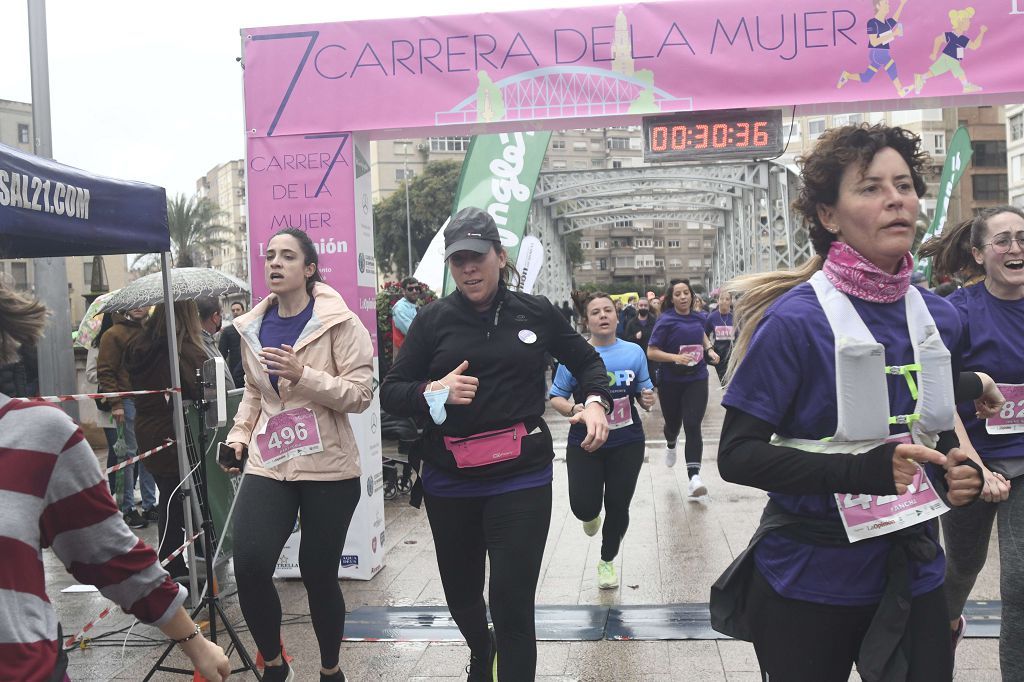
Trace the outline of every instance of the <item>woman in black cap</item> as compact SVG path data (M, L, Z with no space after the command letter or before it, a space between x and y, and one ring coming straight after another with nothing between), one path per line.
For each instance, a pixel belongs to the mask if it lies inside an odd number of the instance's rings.
M545 298L511 290L509 280L515 274L492 216L476 207L461 209L445 230L445 257L458 291L423 309L411 324L402 351L381 386L381 406L393 415L420 417L427 425L409 457L419 476L411 500L416 507L424 497L448 608L470 647L469 680L533 681L536 668L534 600L550 518L553 447L550 431L542 418L545 407L545 353L553 355L578 378L586 406L570 421L587 425L582 447L593 453L608 437L607 414L611 406L604 365L598 353L572 329L555 306ZM485 557L490 563L490 608L495 630L489 633L484 599Z

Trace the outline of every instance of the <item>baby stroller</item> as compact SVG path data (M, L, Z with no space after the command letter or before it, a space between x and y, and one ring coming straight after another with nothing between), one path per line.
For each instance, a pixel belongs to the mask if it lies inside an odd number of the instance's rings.
M385 500L394 500L401 494L408 494L412 489L411 476L411 468L408 462L408 453L413 443L419 436L419 431L413 419L393 416L381 409L381 435L383 440L397 441L397 453L391 456L383 458L383 496Z

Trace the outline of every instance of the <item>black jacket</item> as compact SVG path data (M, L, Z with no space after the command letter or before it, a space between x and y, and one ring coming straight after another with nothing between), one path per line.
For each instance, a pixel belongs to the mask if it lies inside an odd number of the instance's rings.
M546 404L545 353L550 353L572 372L586 395L598 394L610 402L606 370L599 354L568 324L562 314L546 298L510 291L501 285L493 307L487 314L476 312L459 291L422 308L410 327L402 350L381 386L381 408L394 415L426 418L425 447L420 450L424 460L451 470L451 460L436 451L441 435L466 436L525 422L530 429L542 424ZM443 378L464 360L470 362L466 374L479 378L479 388L470 405L446 405L447 419L441 426L433 425L422 393L426 382ZM479 476L502 475L534 467L542 457L547 462L553 457L548 430L541 426L548 443L533 456L482 467L485 471L460 470L467 475Z
M623 336L623 340L638 344L646 351L656 320L654 316L649 313L645 320L641 321L639 316L635 316L626 323ZM636 335L637 331L641 332L641 338L637 340Z
M222 328L218 344L218 348L228 367L233 379L236 388L243 388L245 375L243 367L239 333L232 324L228 324Z

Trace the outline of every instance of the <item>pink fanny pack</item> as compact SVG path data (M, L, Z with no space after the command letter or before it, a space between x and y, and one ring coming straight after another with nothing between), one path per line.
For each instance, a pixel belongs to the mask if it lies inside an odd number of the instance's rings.
M527 435L527 429L522 421L509 427L480 433L465 437L456 437L444 436L443 440L446 448L453 456L459 468L478 467L518 458L521 452L523 438Z

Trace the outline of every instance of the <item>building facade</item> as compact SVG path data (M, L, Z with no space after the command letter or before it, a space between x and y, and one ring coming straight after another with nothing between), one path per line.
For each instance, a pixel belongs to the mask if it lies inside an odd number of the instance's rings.
M1006 107L1004 116L1006 121L1005 130L1007 145L1008 186L1008 203L1024 209L1024 104Z
M223 236L227 243L221 247L213 249L205 255L206 259L203 265L217 269L248 282L249 269L245 161L240 159L217 165L196 181L197 196L211 200L223 213L220 223L227 228Z

